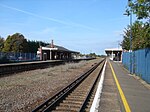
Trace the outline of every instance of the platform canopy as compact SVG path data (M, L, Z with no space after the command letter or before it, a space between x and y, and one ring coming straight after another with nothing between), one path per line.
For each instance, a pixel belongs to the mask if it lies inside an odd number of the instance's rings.
M122 51L124 51L120 48L108 48L110 49L105 49L105 51L108 57L112 60L117 61L121 61L122 59Z
M62 52L77 53L80 53L76 51L68 50L68 49L61 46L55 45L54 44L52 48L51 45L52 44L45 46L47 47L42 47L43 51L44 49L47 50L45 49L50 50L54 50Z
M53 39L52 42L48 45L44 47L40 46L40 47L37 52L37 53L40 58L40 60L55 60L53 59L60 60L66 60L74 58L76 58L79 53L79 52L74 51L70 50L68 50L68 49L61 46L55 45L53 43Z

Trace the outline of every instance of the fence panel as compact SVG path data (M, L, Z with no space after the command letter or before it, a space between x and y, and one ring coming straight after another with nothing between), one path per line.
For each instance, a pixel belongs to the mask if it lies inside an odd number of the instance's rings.
M10 60L17 61L29 61L38 60L36 56L37 56L36 53L19 53L9 52L5 53L7 52L0 52L0 59L4 57L5 57Z
M150 84L150 48L148 49L149 48L145 49L145 53L146 61L145 68L146 66L146 72L145 70L147 78L147 82L149 82Z
M130 72L130 53L128 52L124 52L122 58L123 58L122 63L124 64L125 68L129 70Z
M145 48L147 49L142 49L135 51L131 53L131 61L130 58L130 52L124 52L123 55L122 62L125 67L126 68L132 73L134 73L138 76L140 77L147 82L150 83L150 48ZM131 64L131 68L130 66Z

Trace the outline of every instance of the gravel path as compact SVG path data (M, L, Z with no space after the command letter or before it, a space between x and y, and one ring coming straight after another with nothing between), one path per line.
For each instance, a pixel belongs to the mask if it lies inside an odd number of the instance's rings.
M70 63L63 65L61 65L44 69L39 69L25 72L19 73L9 76L0 78L0 112L28 112L30 111L38 105L40 104L46 99L51 96L63 87L65 86L80 75L90 67L91 67L91 65L97 62L98 62L97 58L96 60L84 61L82 61L78 63Z

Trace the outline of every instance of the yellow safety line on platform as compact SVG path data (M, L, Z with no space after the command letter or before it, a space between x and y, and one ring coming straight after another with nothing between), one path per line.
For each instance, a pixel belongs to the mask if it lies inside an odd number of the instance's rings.
M126 111L127 112L131 112L130 108L128 103L122 90L118 80L115 73L113 68L110 62L109 61L110 68L111 66L111 70L113 74L113 76L114 78L118 89L123 103L124 107Z

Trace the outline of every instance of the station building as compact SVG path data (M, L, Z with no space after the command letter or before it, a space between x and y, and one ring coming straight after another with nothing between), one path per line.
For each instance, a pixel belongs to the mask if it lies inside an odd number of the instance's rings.
M110 49L105 49L105 51L107 55L110 59L110 60L117 61L122 61L122 54L123 50L120 48L121 49L117 48L112 48Z
M54 45L53 40L52 41L49 45L48 45L44 47L40 46L40 48L38 48L37 54L41 61L42 60L66 60L73 59L77 58L77 57L79 53L79 52L74 51L70 50L67 49L61 46Z

